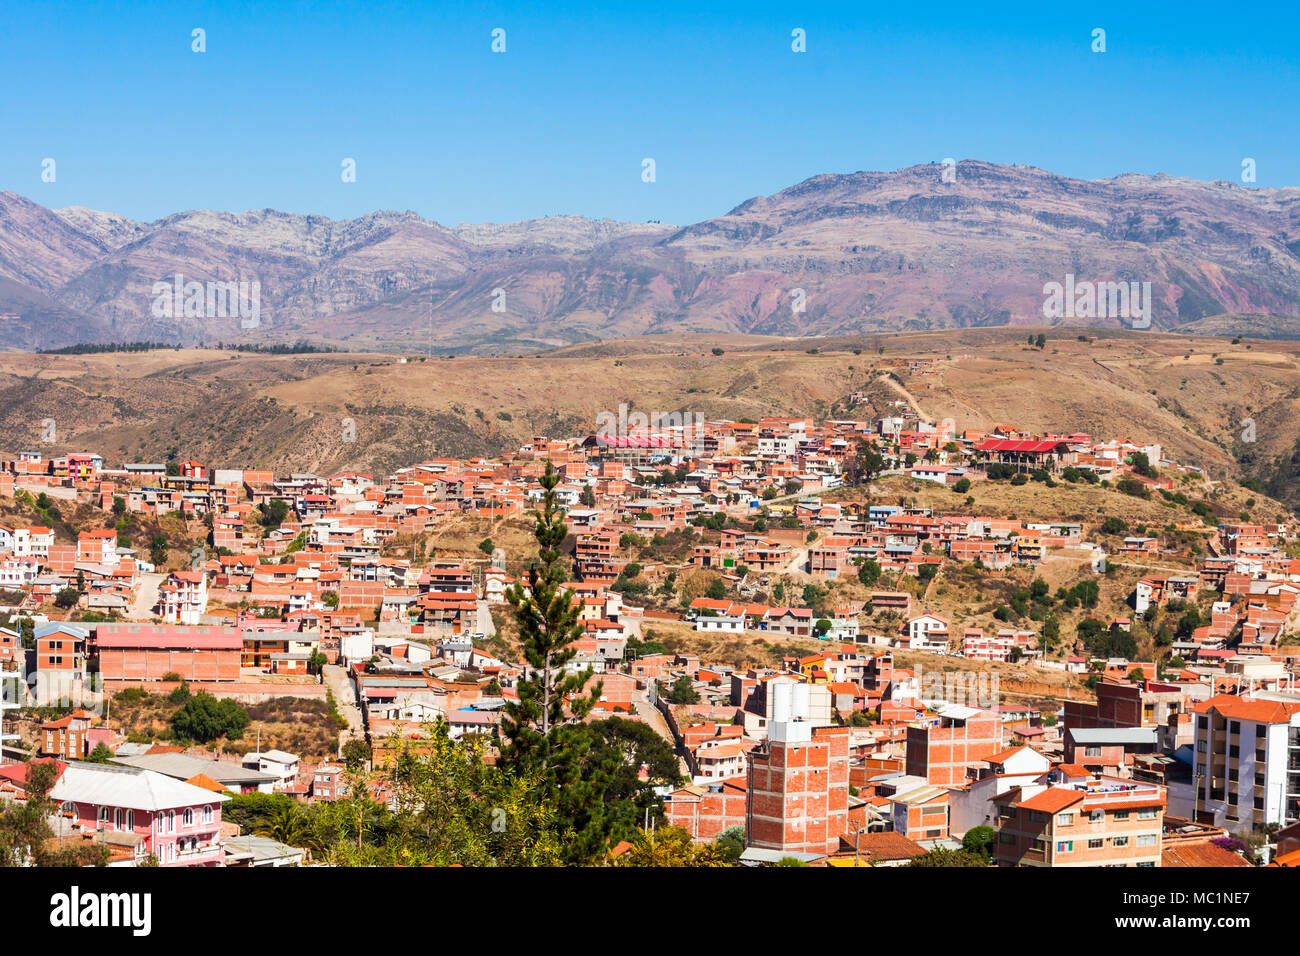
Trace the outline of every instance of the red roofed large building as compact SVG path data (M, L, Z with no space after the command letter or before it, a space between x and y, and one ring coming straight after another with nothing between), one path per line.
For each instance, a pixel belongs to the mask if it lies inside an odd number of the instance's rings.
M1057 439L1012 439L988 438L972 447L979 461L987 464L998 463L1012 466L1023 471L1030 471L1042 468L1054 469L1070 453L1068 443Z
M106 683L118 681L158 681L173 673L187 681L235 681L239 679L243 640L240 630L235 627L131 624L100 624L95 627L95 645L98 650L100 673Z

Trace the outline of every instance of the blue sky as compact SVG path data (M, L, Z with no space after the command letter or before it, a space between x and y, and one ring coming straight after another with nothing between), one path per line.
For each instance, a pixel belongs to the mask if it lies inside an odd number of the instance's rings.
M1240 181L1242 158L1257 160L1257 186L1300 185L1300 5L1131 4L973 4L620 3L579 8L547 3L310 3L56 2L0 8L0 185L53 208L80 204L147 220L190 208L270 208L342 218L377 209L410 209L444 223L502 221L556 214L686 223L720 214L754 195L769 194L817 173L896 168L953 157L1032 164L1067 175L1098 179L1129 171ZM506 53L491 53L491 30L506 29ZM205 29L207 53L191 52L191 29ZM807 53L791 52L793 28L806 30ZM342 159L356 159L356 183L341 182ZM1092 30L1106 29L1106 53L1091 52ZM42 159L56 160L56 182L41 182ZM641 181L645 157L656 160L656 182Z

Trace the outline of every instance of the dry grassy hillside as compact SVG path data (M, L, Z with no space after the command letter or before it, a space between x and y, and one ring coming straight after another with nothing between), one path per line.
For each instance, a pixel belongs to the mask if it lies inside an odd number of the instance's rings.
M592 431L599 411L617 412L620 402L642 411L683 412L738 419L784 414L871 416L894 410L890 402L910 398L930 420L954 419L959 429L1014 424L1029 430L1068 429L1162 443L1170 456L1203 467L1211 478L1251 473L1270 477L1300 439L1300 343L1113 331L1048 329L1043 349L1026 346L1027 328L819 338L660 336L585 344L551 352L508 357L400 357L376 353L269 355L193 350L87 355L0 355L0 449L44 448L47 452L96 449L111 463L192 455L222 466L252 465L278 468L383 471L427 457L494 454L539 434L562 437ZM41 421L55 418L58 441L41 446ZM1242 441L1246 418L1254 422L1254 442ZM913 357L931 360L926 370L909 369ZM864 391L868 400L850 408L847 397ZM344 419L351 418L356 440L346 442Z

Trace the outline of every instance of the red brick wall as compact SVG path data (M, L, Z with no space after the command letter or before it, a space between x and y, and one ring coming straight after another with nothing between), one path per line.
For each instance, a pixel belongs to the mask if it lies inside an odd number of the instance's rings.
M847 830L848 769L848 728L817 728L811 741L803 743L771 742L767 753L755 753L751 758L747 814L748 842L757 847L800 852L831 853L838 849L840 835Z
M188 681L236 681L240 675L240 651L233 649L223 650L112 648L99 650L100 672L104 680L156 681L172 671Z
M972 718L960 726L949 728L909 728L907 734L907 774L925 777L930 784L946 786L961 784L966 778L965 764L983 759L1002 749L1002 726L998 719L991 716L987 718Z

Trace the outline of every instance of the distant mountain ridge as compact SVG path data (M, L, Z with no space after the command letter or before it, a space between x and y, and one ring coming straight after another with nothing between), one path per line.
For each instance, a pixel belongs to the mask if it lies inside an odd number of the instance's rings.
M1080 280L1152 282L1152 329L1228 332L1248 326L1289 337L1300 318L1300 189L1248 189L1229 183L1129 174L1098 181L1070 179L1031 167L962 161L947 182L943 165L929 164L888 172L817 175L771 196L748 199L723 215L684 227L561 216L515 223L445 226L409 212L379 211L348 220L264 210L235 213L190 210L149 223L79 207L54 211L11 192L0 193L0 343L11 350L110 341L198 342L315 339L342 345L422 351L512 351L648 333L701 332L807 335L1045 323L1043 285L1071 274ZM178 275L199 282L259 281L262 319L256 330L241 329L237 319L152 315L152 286ZM1064 324L1124 325L1122 318L1056 320Z

